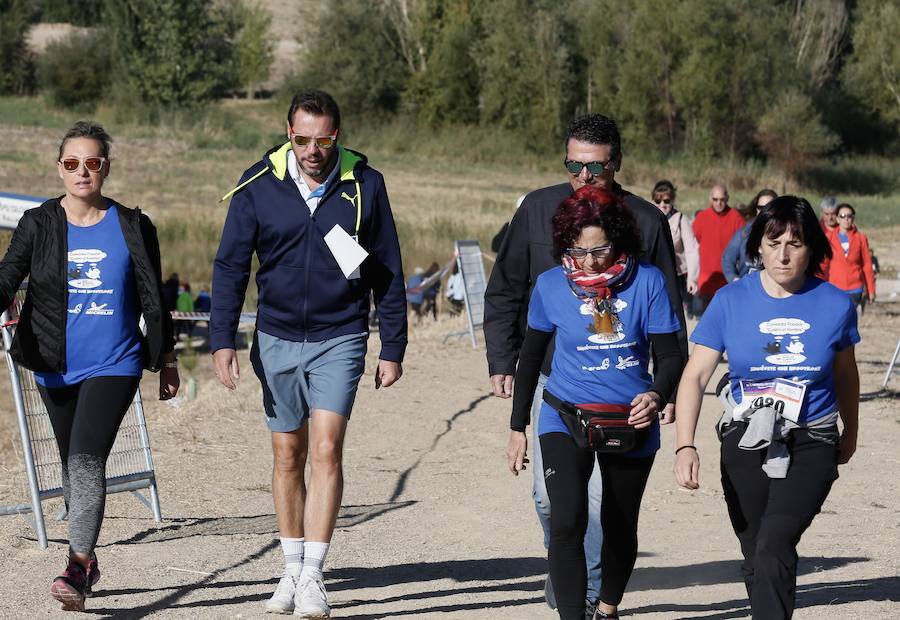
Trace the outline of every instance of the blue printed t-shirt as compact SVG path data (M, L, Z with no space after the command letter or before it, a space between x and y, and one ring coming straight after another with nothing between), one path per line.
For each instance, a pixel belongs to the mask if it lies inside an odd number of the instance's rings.
M802 425L822 417L836 410L837 406L834 383L833 364L835 354L860 341L856 312L846 293L816 277L809 277L800 290L786 298L772 298L763 288L759 271L719 289L691 336L691 342L727 353L732 390L736 403L741 401L740 381L783 378L806 384L807 388L798 422Z
M103 376L140 376L142 371L141 346L138 304L132 262L121 228L116 207L111 205L102 220L92 226L80 227L69 223L67 232L68 252L67 274L68 298L66 333L66 373L36 373L36 379L42 385L52 388L76 384L92 377Z
M555 351L546 389L561 400L572 403L597 403L629 405L637 394L648 390L652 383L648 368L650 353L649 334L677 332L681 327L670 305L663 275L655 266L638 262L629 281L614 291L614 304L620 324L614 334L606 335L593 333L593 309L572 292L562 267L552 269L538 276L529 305L528 326L539 331L555 332ZM570 434L557 411L543 402L538 429L539 435L555 432ZM633 457L648 456L659 449L659 424L655 420L650 429L650 435L641 447L626 454Z

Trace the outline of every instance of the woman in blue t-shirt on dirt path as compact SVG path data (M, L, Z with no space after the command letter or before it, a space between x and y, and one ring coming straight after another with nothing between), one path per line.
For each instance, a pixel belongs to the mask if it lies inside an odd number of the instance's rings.
M134 397L144 368L160 372L160 400L176 396L179 385L171 316L162 305L160 252L155 229L146 216L101 195L102 186L110 171L110 136L97 124L79 121L66 133L59 148L58 169L66 193L24 213L0 266L0 307L7 308L26 276L30 280L10 353L17 363L34 371L41 398L49 414L61 460L64 497L68 512L69 552L67 568L52 583L50 593L68 611L84 611L84 601L101 575L94 552L103 518L106 490L106 460L114 443L118 428ZM138 327L142 314L146 324L146 335Z
M844 292L816 277L819 266L832 251L811 207L802 197L782 196L767 204L755 220L747 241L748 258L761 261L763 268L719 290L690 338L695 344L678 389L675 476L681 487L698 489L699 455L693 444L704 391L723 354L728 356L729 371L716 391L727 408L717 427L721 442L721 478L730 518L744 557L742 570L754 620L790 619L794 611L797 563L797 544L824 502L838 474L838 465L848 462L857 447L859 376L853 349L859 339L854 306ZM843 432L838 432L838 417L843 423Z
M659 414L677 384L682 366L676 334L680 326L668 300L664 278L658 269L639 260L641 241L631 214L613 193L586 186L563 201L553 218L554 256L563 264L539 276L528 307L528 327L519 357L507 455L509 469L516 475L527 463L526 428L542 361L552 339L555 343L552 370L545 389L538 431L551 507L549 556L550 574L560 619L585 619L586 571L583 543L588 518L587 487L596 458L601 469L603 489L601 520L604 534L601 552L602 584L595 618L615 618L637 556L637 523L642 496L659 444ZM655 353L656 378L648 373L651 344Z

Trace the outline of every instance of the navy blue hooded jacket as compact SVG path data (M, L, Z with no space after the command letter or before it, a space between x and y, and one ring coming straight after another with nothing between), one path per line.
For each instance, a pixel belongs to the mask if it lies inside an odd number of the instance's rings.
M250 273L252 252L256 252L259 262L256 278L259 294L256 328L268 334L291 341L316 341L367 331L370 294L374 296L379 321L382 346L380 359L402 362L407 342L407 327L405 289L398 238L382 175L367 165L365 156L339 146L339 172L329 184L312 216L286 166L290 142L270 151L243 174L233 195L213 269L210 339L211 351L233 347ZM346 279L323 238L337 223L370 253L361 266L359 279Z

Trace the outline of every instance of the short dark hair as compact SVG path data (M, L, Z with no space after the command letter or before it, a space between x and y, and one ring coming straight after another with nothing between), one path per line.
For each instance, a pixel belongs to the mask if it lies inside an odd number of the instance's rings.
M89 138L95 140L100 144L102 156L108 159L110 151L110 145L112 139L102 126L92 121L80 120L75 123L64 135L59 146L59 150L58 159L62 159L64 148L66 144L70 139L81 138Z
M764 237L774 239L788 231L810 249L810 259L806 269L807 275L816 275L824 259L833 257L831 247L809 202L802 198L790 195L776 197L762 209L753 224L747 239L746 249L748 257L751 261L759 261L761 244Z
M668 180L659 180L655 184L651 193L651 197L655 200L659 196L663 194L669 194L672 199L676 199L676 188L672 182Z
M566 142L566 148L572 139L591 144L600 145L609 145L612 150L612 157L617 157L621 151L621 140L619 131L615 121L608 117L594 113L580 116L571 121L567 129Z
M599 226L603 230L616 255L625 253L637 258L641 253L641 238L631 213L620 197L608 190L585 185L567 198L558 206L552 219L553 237L553 256L559 262L566 249L570 248L586 226Z
M295 94L292 100L287 117L288 124L292 125L293 117L299 108L308 113L319 116L329 116L333 121L335 129L340 129L340 113L338 105L331 95L321 90L305 90Z

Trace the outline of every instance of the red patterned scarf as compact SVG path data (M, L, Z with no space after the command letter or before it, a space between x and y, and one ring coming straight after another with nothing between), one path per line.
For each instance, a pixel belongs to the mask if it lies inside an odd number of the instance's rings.
M630 277L634 269L635 261L630 255L624 254L620 255L607 270L598 274L589 275L584 272L570 256L563 254L562 259L562 265L570 288L576 296L586 302L593 301L592 308L594 315L594 323L595 333L609 334L615 332L615 326L618 321L614 311L614 305L610 302L613 288L626 282Z

